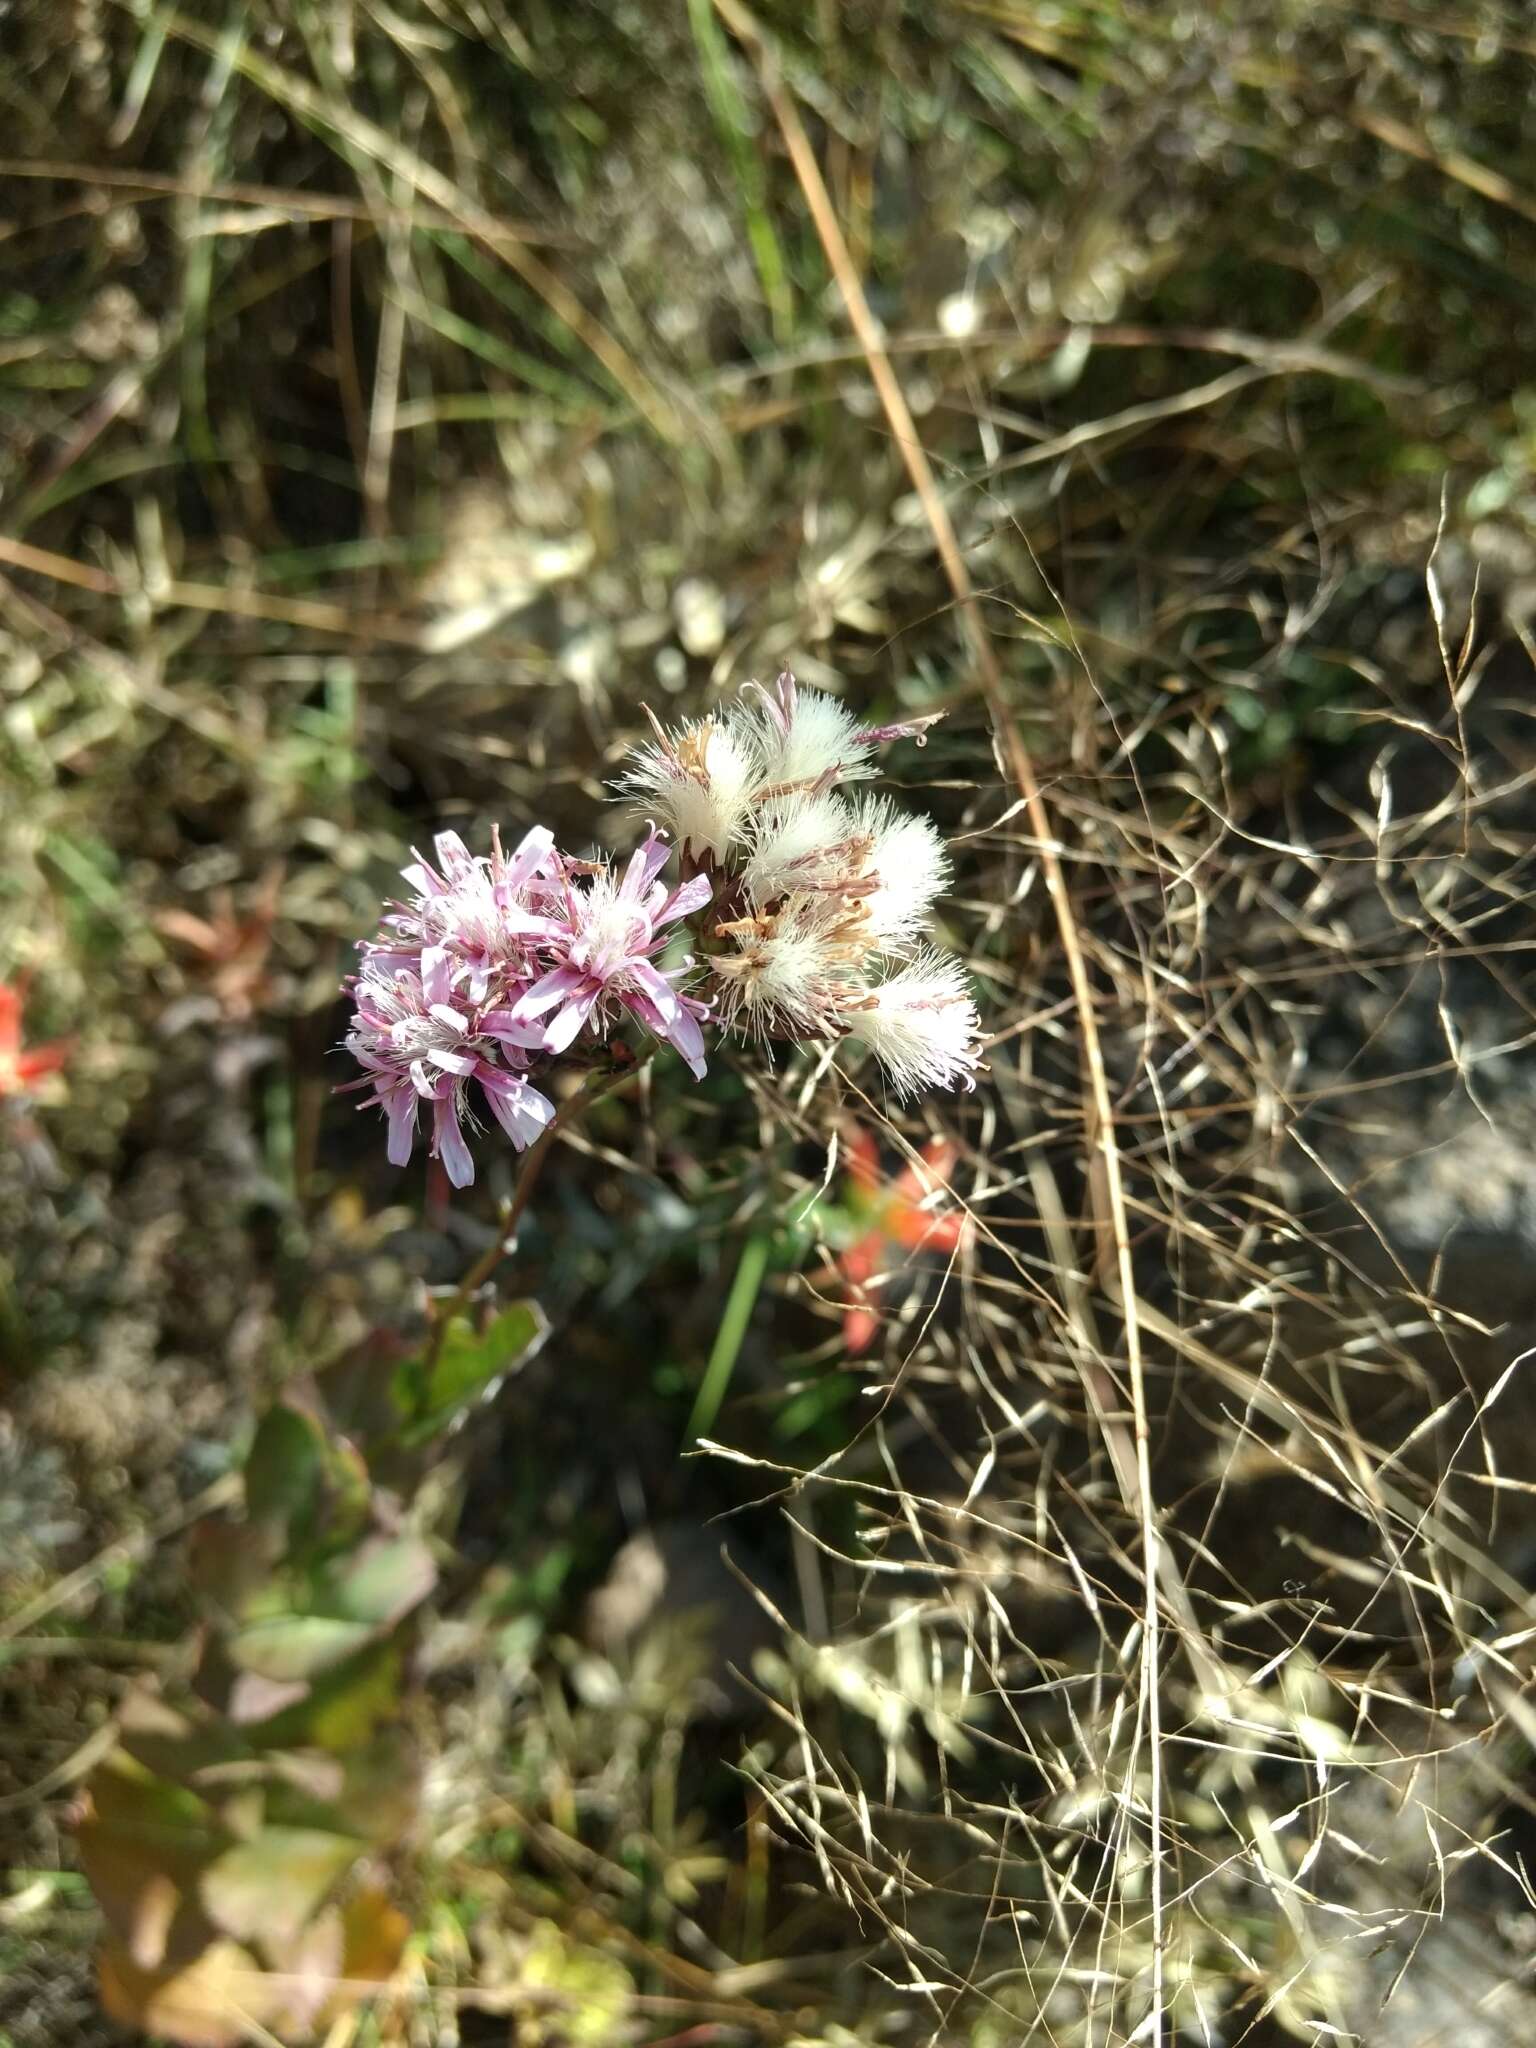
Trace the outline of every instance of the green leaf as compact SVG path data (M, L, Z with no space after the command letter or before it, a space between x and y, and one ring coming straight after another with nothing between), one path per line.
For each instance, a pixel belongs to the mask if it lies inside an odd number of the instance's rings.
M245 1466L244 1481L249 1513L287 1523L311 1511L323 1477L324 1451L317 1419L282 1400L267 1411L256 1431Z
M322 1418L293 1395L286 1395L267 1411L256 1431L244 1472L247 1509L253 1519L272 1523L283 1531L290 1554L318 1542L345 1542L365 1525L371 1490L366 1466L353 1445L328 1433Z
M429 1548L416 1537L370 1538L340 1559L333 1559L312 1574L301 1605L248 1622L229 1642L229 1657L241 1668L273 1681L307 1680L332 1669L390 1631L432 1591L438 1575Z
M396 1538L377 1537L367 1540L325 1570L319 1604L325 1612L384 1631L392 1627L429 1595L437 1582L437 1570L429 1547L417 1537L405 1536Z
M542 1342L548 1327L546 1315L535 1301L525 1300L510 1304L495 1317L484 1332L477 1332L467 1318L457 1317L448 1325L429 1373L420 1360L408 1360L396 1371L395 1386L404 1417L398 1440L407 1447L416 1447L442 1431L489 1392L498 1379L524 1362Z
M240 1616L256 1596L269 1584L274 1562L274 1551L283 1540L273 1525L254 1529L250 1524L209 1517L195 1525L189 1537L189 1569L192 1582L202 1598L230 1617Z
M229 1642L229 1656L239 1667L276 1682L310 1679L336 1666L366 1647L376 1635L373 1625L324 1615L287 1613L264 1618L238 1631Z
M236 1732L199 1702L174 1705L145 1685L130 1687L119 1708L118 1725L121 1751L149 1774L197 1793L197 1776L248 1760L251 1752Z
M204 1871L199 1894L210 1918L226 1933L242 1941L260 1940L280 1961L284 1947L293 1942L358 1856L362 1845L353 1838L318 1829L268 1826L252 1839L230 1848Z
M381 1731L371 1742L346 1757L345 1784L334 1805L338 1822L386 1848L404 1836L418 1814L421 1774L417 1748L403 1729L392 1728Z
M393 1435L408 1412L395 1386L404 1362L415 1356L396 1330L378 1327L326 1366L316 1381L328 1414L349 1439L363 1447L371 1462L376 1443Z
M307 1682L304 1699L284 1709L260 1729L263 1743L308 1746L340 1757L368 1740L377 1729L399 1713L402 1660L398 1644L387 1640L369 1645L363 1652Z

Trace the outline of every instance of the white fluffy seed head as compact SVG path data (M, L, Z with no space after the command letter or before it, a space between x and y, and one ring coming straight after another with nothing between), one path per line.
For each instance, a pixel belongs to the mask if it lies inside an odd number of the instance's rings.
M719 861L748 828L754 799L764 780L763 767L752 726L742 719L690 721L640 749L620 788L658 821L682 849Z
M752 906L760 910L793 891L834 889L841 880L857 880L862 873L867 845L861 845L852 809L836 796L803 794L761 805L753 821L742 877Z
M735 905L738 914L713 927L706 959L713 1008L721 1028L760 1038L807 1040L855 1035L873 1049L899 1097L933 1087L969 1086L979 1061L977 1010L962 968L925 944L934 900L952 873L942 837L926 818L907 814L885 797L847 796L840 786L870 775L877 747L931 721L867 728L835 698L799 688L786 672L770 688L751 683L730 712L664 731L653 719L654 743L635 751L621 788L698 860L714 865L715 901Z
M855 921L841 902L803 894L791 898L775 913L744 919L725 929L730 948L710 958L719 1018L725 1026L756 1037L777 1036L800 1038L836 1033L842 1029L841 1012L858 994L857 960L860 949Z
M862 1004L845 1019L850 1030L870 1047L888 1075L894 1093L904 1099L932 1087L973 1087L973 1072L979 1063L978 1014L966 975L957 961L927 950L909 964L869 990Z
M769 700L761 707L744 711L762 759L765 780L769 786L812 787L825 777L856 778L870 774L875 742L865 737L855 717L831 696L809 690L795 690L786 702Z
M855 829L869 844L868 871L875 884L864 905L870 939L882 951L906 951L927 929L933 900L947 885L952 868L941 835L927 818L902 811L886 797L863 797L853 807Z

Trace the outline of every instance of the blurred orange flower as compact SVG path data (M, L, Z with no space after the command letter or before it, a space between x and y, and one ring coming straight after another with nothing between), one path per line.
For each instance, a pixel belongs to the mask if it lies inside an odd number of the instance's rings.
M30 1093L34 1082L63 1067L70 1049L71 1041L55 1041L28 1049L23 1045L21 1024L22 992L0 983L0 1098Z
M848 1172L856 1205L870 1225L837 1259L837 1271L845 1291L844 1343L851 1357L867 1352L882 1325L875 1299L893 1268L908 1263L891 1255L926 1251L947 1254L963 1243L969 1220L960 1208L937 1206L948 1198L943 1194L959 1154L950 1140L931 1140L918 1159L892 1178L883 1175L877 1143L867 1131L856 1131L847 1148Z

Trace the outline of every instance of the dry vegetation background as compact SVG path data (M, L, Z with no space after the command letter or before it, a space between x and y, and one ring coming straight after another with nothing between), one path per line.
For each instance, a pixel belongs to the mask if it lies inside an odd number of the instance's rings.
M61 1073L0 1103L0 2044L97 2048L144 2021L175 2040L402 2044L1343 2042L1488 2048L1536 2033L1532 1654L1536 1633L1532 704L1536 566L1536 24L1517 0L767 0L754 17L736 0L14 0L0 21L0 980L23 992L28 1039L69 1041ZM946 937L969 958L992 1043L983 1087L894 1118L865 1070L720 1058L697 1090L667 1060L554 1156L495 1299L478 1301L381 1436L357 1403L420 1365L426 1307L493 1241L505 1163L464 1198L384 1164L381 1129L337 1096L338 981L409 843L444 827L623 831L599 801L647 701L678 715L782 666L876 714L947 714L891 771L956 839ZM299 1621L359 1627L341 1659L272 1680L249 1634ZM354 1544L386 1545L391 1583L359 1606ZM849 1320L854 1273L888 1271L876 1322ZM917 1189L937 1221L926 1252L897 1241Z

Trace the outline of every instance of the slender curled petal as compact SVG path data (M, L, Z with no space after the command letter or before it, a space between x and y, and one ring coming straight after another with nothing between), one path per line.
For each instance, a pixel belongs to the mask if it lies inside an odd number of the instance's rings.
M677 996L670 1016L665 1015L642 994L637 992L629 997L629 1008L658 1037L670 1042L686 1063L696 1079L703 1079L706 1071L705 1044L701 1025L710 1015L709 1006L687 995Z
M948 713L941 711L917 716L907 720L860 729L859 738L875 745L884 745L906 737L914 739L919 747L926 747L928 730L946 717Z
M846 1019L850 1031L869 1045L884 1069L897 1096L904 1099L932 1087L971 1089L980 1059L977 1010L964 970L955 959L928 951L871 988Z
M458 1100L450 1091L436 1098L434 1112L433 1152L442 1162L452 1185L460 1189L474 1180L474 1163L460 1126Z
M683 883L668 896L653 916L653 927L659 929L673 922L693 916L709 904L714 894L714 885L707 876L698 875Z
M555 846L553 833L543 826L529 829L509 859L502 857L498 834L493 835L494 845L491 867L493 882L502 901L509 904L517 902L518 893L546 869Z
M480 1084L491 1111L519 1151L530 1145L551 1122L554 1115L553 1104L520 1075L483 1066L479 1076Z
M418 1098L413 1087L395 1084L380 1084L375 1100L385 1109L388 1123L387 1155L391 1164L401 1167L408 1163L413 1149L416 1126Z

